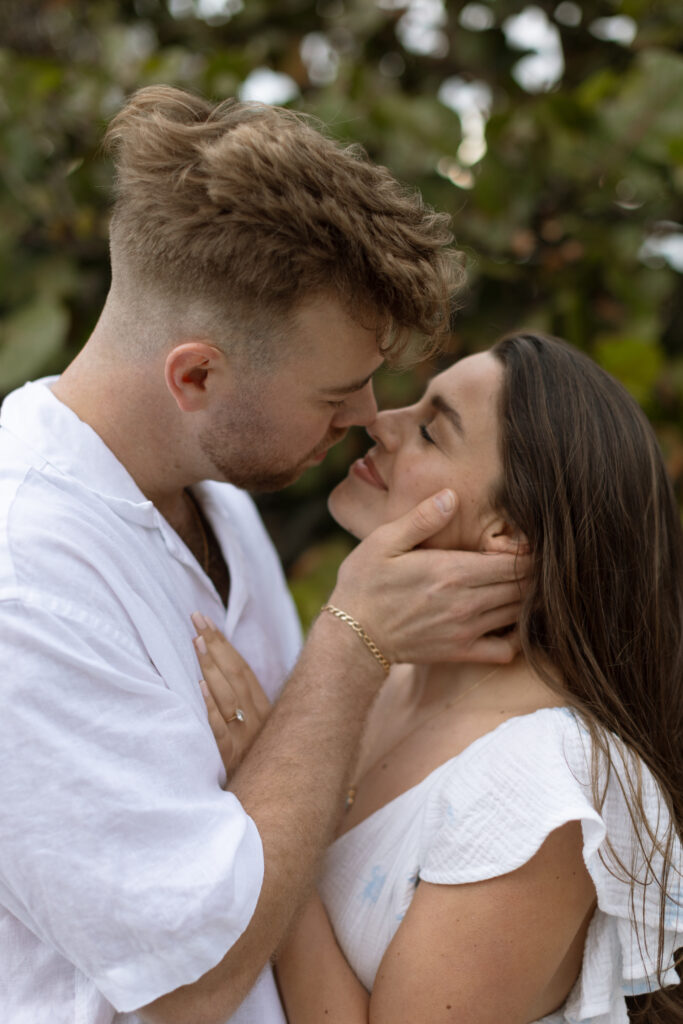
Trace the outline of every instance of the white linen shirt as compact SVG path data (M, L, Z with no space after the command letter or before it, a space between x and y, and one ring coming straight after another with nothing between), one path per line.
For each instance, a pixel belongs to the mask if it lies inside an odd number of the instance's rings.
M200 693L190 614L195 608L214 619L254 669L270 696L274 696L298 654L300 630L275 552L250 497L229 485L206 482L195 489L226 558L232 580L227 614L214 587L189 550L95 432L54 396L46 379L26 385L6 398L0 417L0 989L0 1019L8 1024L102 1024L137 1020L133 1010L184 984L191 983L218 963L246 928L257 902L263 875L263 852L257 829L234 795L221 789L225 776ZM234 1024L285 1024L269 967L230 1022Z

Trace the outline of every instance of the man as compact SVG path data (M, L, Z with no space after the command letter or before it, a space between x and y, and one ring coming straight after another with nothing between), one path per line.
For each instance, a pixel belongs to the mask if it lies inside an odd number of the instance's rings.
M150 88L137 93L111 124L108 137L116 162L117 194L111 229L112 286L102 316L84 349L59 380L29 384L5 400L0 431L0 612L3 679L0 899L3 946L0 1015L9 1024L105 1024L118 1019L166 1022L278 1024L284 1019L267 963L308 890L332 830L367 710L384 680L386 661L511 657L509 641L482 635L515 620L518 594L512 565L503 559L413 550L454 513L450 491L365 541L343 565L332 599L357 626L326 613L318 620L266 725L225 790L222 766L206 719L191 642L193 608L218 621L272 696L294 664L300 643L296 620L273 549L245 490L275 489L295 480L354 424L370 424L375 416L372 375L412 331L432 340L444 329L453 274L447 224L356 151L339 148L303 119L282 110L230 102L217 107L171 88Z

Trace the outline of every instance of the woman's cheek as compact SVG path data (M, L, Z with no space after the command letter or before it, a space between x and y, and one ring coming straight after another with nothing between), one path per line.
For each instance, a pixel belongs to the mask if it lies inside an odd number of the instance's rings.
M481 516L476 504L469 500L463 498L461 492L456 492L456 511L446 527L425 542L424 547L451 550L464 550L475 551L480 549L481 533Z
M444 550L454 550L458 549L462 550L464 545L463 526L463 517L459 494L456 492L456 509L452 518L444 528L430 538L421 546L427 548L438 548Z
M456 522L452 522L445 528L419 546L426 548L437 548L443 550L462 550L463 546Z

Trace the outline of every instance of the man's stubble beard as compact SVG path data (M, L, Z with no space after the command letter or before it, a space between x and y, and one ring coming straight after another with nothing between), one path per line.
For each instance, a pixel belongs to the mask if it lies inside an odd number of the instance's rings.
M346 430L336 431L325 438L294 464L283 465L284 457L269 440L273 427L250 409L247 415L231 410L222 422L204 431L199 438L203 454L209 459L216 472L215 479L228 482L241 489L254 493L266 493L280 490L291 484L301 476L313 456L341 440L346 435Z
M255 493L263 493L280 490L296 480L301 472L298 465L275 469L273 465L277 458L274 452L269 453L262 448L257 452L248 452L229 450L212 431L208 433L200 438L204 454L209 458L215 470L215 479L228 482L241 489Z

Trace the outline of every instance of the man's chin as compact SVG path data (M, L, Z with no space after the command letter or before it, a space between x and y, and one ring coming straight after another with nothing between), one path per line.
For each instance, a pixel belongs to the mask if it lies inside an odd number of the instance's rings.
M276 471L264 470L260 472L251 467L242 471L240 467L224 467L222 479L239 488L255 494L261 494L277 492L296 482L308 469L320 464L329 450L329 445L324 448L307 456L296 465Z
M255 474L245 477L244 482L238 483L236 485L252 493L258 494L273 493L281 490L296 482L310 466L307 462L296 467L276 473L263 474L259 476Z

